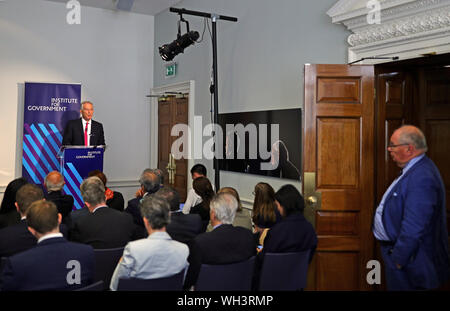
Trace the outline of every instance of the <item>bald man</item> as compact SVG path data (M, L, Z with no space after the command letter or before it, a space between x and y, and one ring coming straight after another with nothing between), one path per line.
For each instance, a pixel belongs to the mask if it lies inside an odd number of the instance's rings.
M385 273L388 290L415 290L434 289L439 287L449 279L449 266L448 237L446 221L445 188L439 172L435 165L425 154L427 147L425 136L418 128L410 125L406 125L397 129L392 135L387 149L393 161L402 169L402 173L390 186L385 193L376 211L373 228L374 237L380 242L382 255L385 265Z
M45 187L48 193L46 196L46 200L54 202L57 207L58 211L62 216L62 223L63 223L69 226L70 224L70 214L73 208L74 202L74 198L70 195L66 195L61 192L65 184L64 179L60 172L56 171L51 171L46 177L44 181Z

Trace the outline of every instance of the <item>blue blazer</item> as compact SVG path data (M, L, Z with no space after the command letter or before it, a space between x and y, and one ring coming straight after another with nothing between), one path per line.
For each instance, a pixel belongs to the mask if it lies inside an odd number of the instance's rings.
M91 283L94 276L94 251L91 246L69 242L65 238L56 237L45 240L28 250L8 258L0 278L0 289L5 290L71 290L83 287ZM67 267L68 262L72 260L77 260L80 264L80 274L81 284L68 284L67 279L69 272L74 271L72 266Z
M425 155L421 160L409 169L388 195L385 201L382 219L385 230L393 244L392 246L382 246L382 251L387 269L396 269L396 264L400 264L403 268L395 273L404 273L396 281L410 284L394 284L394 287L405 289L426 289L437 288L449 278L449 268L448 237L446 219L445 188L437 166Z

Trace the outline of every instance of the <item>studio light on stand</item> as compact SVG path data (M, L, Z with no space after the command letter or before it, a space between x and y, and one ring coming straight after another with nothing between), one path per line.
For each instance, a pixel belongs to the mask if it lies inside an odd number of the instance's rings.
M177 39L169 44L165 44L159 47L159 52L161 56L164 61L170 61L176 56L180 53L183 53L185 48L193 44L197 41L199 37L199 33L196 31L189 31L189 23L184 19L180 13L180 19L178 22L178 30ZM181 36L181 22L186 23L187 33Z
M185 48L194 43L199 37L198 32L193 31L189 31L189 23L183 19L182 14L202 17L210 19L212 22L212 36L213 58L213 79L210 90L213 95L214 102L213 113L213 123L218 125L218 90L217 47L217 21L222 20L226 21L237 22L237 18L210 13L194 11L170 7L169 11L180 15L180 19L178 22L178 36L176 40L169 44L159 47L159 52L163 60L170 61L177 55L183 52ZM220 189L220 185L219 164L218 159L215 155L213 162L214 162L215 178L215 189ZM185 21L187 28L187 33L181 37L180 23Z

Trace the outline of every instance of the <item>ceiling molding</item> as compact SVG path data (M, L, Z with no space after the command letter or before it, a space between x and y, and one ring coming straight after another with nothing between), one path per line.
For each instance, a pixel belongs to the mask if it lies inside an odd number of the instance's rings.
M345 10L344 1L340 1L327 12L334 24L344 24L351 33L347 40L348 46L348 61L351 62L366 57L383 56L388 57L397 56L401 59L419 57L425 54L433 53L438 54L450 52L450 0L385 0L380 2L381 9L380 16L381 24L368 24L367 17L369 8L359 8L355 10ZM357 2L363 3L367 1L349 1L352 5L346 8L358 6ZM384 62L387 60L373 60L364 62L366 64Z

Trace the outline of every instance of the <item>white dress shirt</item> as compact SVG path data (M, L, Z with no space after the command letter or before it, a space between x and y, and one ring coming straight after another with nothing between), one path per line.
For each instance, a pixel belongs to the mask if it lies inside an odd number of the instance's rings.
M88 124L87 139L87 145L90 146L90 140L91 128L92 120L93 119L89 120ZM86 126L87 121L82 118L83 132L83 136L84 138L84 134Z
M182 210L184 214L189 214L190 212L191 207L201 203L202 202L202 198L195 192L193 188L191 188L188 193L187 198Z

